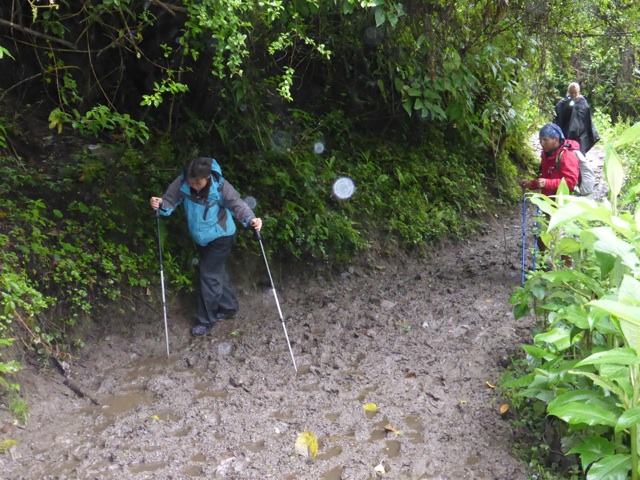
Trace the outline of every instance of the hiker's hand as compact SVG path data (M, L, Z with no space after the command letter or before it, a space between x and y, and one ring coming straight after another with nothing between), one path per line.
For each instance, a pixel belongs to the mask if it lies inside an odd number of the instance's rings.
M535 190L538 188L536 180L530 180L532 181L526 180L522 180L521 183L521 187L524 189Z
M162 198L158 197L151 197L150 200L150 204L153 210L157 210L156 211L161 207L162 203Z
M259 218L252 218L249 223L251 227L252 228L258 232L259 232L262 226L262 220Z
M544 188L546 185L546 179L544 178L540 178L536 180L538 181L537 182L538 188Z

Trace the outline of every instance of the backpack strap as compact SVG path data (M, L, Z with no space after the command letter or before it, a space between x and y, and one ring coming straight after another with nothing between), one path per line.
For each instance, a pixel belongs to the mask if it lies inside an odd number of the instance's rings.
M562 157L564 153L568 150L570 150L570 146L568 145L564 145L561 150L558 154L556 158L555 167L558 172L560 172L560 169Z
M570 145L564 145L561 150L558 154L556 158L555 169L560 173L561 161L563 155L566 151L571 150ZM574 192L579 190L582 183L582 172L580 168L580 159L578 158L579 163L578 174L578 179L575 187L574 188Z
M220 182L221 176L217 171L211 170L211 174L214 178L218 186L218 200L212 202L208 202L203 198L198 198L192 195L181 192L181 195L186 198L195 203L205 206L205 209L203 215L203 220L206 219L209 209L216 205L221 204L222 196L222 182ZM186 182L186 179L182 181Z

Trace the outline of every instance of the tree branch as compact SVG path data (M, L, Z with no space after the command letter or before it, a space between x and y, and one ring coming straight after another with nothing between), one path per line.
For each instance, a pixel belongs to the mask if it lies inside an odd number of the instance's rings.
M9 21L0 18L0 24L27 34L53 42L59 43L66 46L71 49L76 50L77 46L74 44L59 38L58 38L26 28Z
M173 16L175 16L175 12L188 12L187 8L183 7L175 6L170 4L166 4L162 2L159 0L150 0L156 5L157 5L165 10Z

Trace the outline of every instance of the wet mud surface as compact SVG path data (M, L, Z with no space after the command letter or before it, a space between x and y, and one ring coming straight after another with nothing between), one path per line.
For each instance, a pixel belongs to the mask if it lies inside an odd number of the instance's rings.
M18 376L32 411L28 426L13 426L6 411L0 411L3 436L19 442L0 458L0 479L272 479L355 480L381 478L398 479L468 479L509 480L527 478L524 465L512 454L513 439L509 421L498 413L504 400L494 388L512 354L520 355L520 344L530 340L529 320L514 321L508 298L521 281L522 223L521 210L510 215L488 221L485 231L469 242L443 247L427 259L365 260L343 272L328 276L317 272L289 273L285 265L273 265L275 282L297 366L295 373L273 295L260 257L256 257L254 270L233 273L242 307L236 319L220 322L206 338L190 338L191 318L177 302L169 305L169 331L171 354L167 359L162 315L147 310L114 330L104 329L67 365L71 384L94 400L77 396L57 369L27 369ZM299 433L311 431L318 439L318 457L308 461L293 448ZM362 408L371 402L377 406L375 413Z

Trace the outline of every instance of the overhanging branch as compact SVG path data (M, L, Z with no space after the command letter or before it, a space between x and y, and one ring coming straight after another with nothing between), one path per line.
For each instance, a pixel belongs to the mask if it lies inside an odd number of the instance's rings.
M5 26L22 32L40 38L53 42L61 44L74 50L78 49L76 45L72 43L59 38L35 31L26 27L21 26L9 21L0 18L0 26Z

